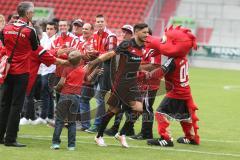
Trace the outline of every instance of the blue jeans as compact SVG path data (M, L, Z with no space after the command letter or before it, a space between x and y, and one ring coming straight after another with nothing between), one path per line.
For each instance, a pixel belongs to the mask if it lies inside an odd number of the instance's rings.
M81 123L83 128L89 128L91 124L90 123L91 118L90 115L90 102L91 98L95 95L97 106L97 107L95 110L96 114L95 115L95 120L94 124L95 126L99 126L101 122L102 117L105 113L105 104L104 97L106 93L106 91L104 91L100 90L100 87L98 83L92 86L84 86L82 89L80 100L80 107L81 119L82 123Z
M48 74L41 77L42 81L41 93L42 92L41 94L41 98L43 102L42 109L40 117L44 119L48 117L48 118L53 119L54 117L54 106L53 97L53 93L52 89L50 89L48 82L49 76L54 73L50 73L52 74Z
M105 111L105 102L104 98L107 92L108 91L100 90L100 86L99 84L94 86L95 91L95 95L97 106L96 114L95 118L94 125L98 127L101 123L103 115L104 117Z
M80 106L81 122L82 126L84 129L88 129L91 126L90 121L91 120L90 113L90 101L91 99L94 95L94 90L93 85L84 85L82 88L81 92L80 101Z
M53 132L52 144L59 144L61 143L60 136L65 122L68 122L68 147L75 147L76 139L76 115L78 111L79 103L79 96L77 95L69 95L61 94L60 97L59 101L56 108L57 110L56 114L55 127L54 134Z

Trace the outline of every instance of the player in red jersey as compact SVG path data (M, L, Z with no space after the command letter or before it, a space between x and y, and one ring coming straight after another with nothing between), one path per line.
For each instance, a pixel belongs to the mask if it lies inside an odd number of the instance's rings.
M147 37L147 46L159 50L161 54L165 55L169 57L168 61L158 69L151 72L151 76L155 76L160 77L164 75L167 89L167 93L165 97L161 103L155 115L158 123L158 132L161 138L148 140L147 143L150 145L155 145L165 147L172 147L174 144L171 136L168 130L169 124L169 117L180 121L185 136L178 138L177 143L190 144L198 145L200 142L200 138L197 132L198 128L197 124L198 118L196 114L197 107L193 100L189 84L188 65L187 55L191 50L192 48L196 49L196 38L192 35L190 30L179 27L175 28L171 27L165 31L165 35L161 44L159 40L152 37Z

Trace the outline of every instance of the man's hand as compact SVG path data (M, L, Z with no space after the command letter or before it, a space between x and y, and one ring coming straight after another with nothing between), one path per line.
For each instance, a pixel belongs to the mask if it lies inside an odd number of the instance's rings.
M59 58L56 58L56 60L55 64L58 65L68 65L66 66L70 65L70 62L68 60L64 60Z
M102 75L104 71L104 68L99 68L99 66L97 66L92 72L92 73L88 75L87 79L88 81L92 81L96 75Z
M99 55L98 51L94 50L91 50L87 51L85 55L83 57L84 60L91 61L97 58Z
M147 80L151 78L151 76L150 72L143 70L137 72L138 76L139 79L143 80Z
M58 85L54 86L53 89L59 93L61 92L62 86Z
M88 71L90 71L94 68L100 63L103 62L98 58L97 58L94 60L89 62L86 67Z
M59 50L58 48L57 54L58 56L62 54L67 53L67 54L77 49L73 48L60 48Z
M93 71L95 76L95 74L99 75L102 75L104 71L104 68L102 68L96 67L94 71Z

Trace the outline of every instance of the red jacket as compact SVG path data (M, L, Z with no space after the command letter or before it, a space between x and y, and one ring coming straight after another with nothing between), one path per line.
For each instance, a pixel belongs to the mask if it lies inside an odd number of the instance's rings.
M98 32L94 33L93 37L94 39L94 46L95 50L96 50L102 54L108 51L115 49L117 45L117 39L116 35L106 28L105 28L103 32L101 33Z
M52 51L47 51L42 48L44 47L39 46L37 50L32 52L31 56L29 57L30 61L30 71L28 84L27 89L27 95L29 95L36 80L38 71L39 69L40 64L42 63L48 66L55 63L56 59L56 57L52 55L55 54L50 52Z
M18 44L15 50L10 68L9 73L12 74L18 74L29 73L29 56L31 55L32 51L37 49L39 44L39 42L35 29L27 25L24 19L19 19L19 20L12 24L7 24L3 29L3 43L6 48L7 54L11 55L11 52L15 45L19 29L24 25L26 25L21 31L21 33L18 40Z

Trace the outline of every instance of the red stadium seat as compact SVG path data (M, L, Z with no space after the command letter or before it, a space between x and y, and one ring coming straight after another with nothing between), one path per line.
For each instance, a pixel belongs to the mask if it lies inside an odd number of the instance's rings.
M146 13L146 9L149 9L148 5L151 5L153 0L126 0L122 1L118 0L119 1L113 0L69 0L34 0L35 6L42 7L49 7L54 8L54 13L57 18L71 20L77 17L80 17L86 21L94 22L94 17L98 14L102 14L107 17L108 24L110 28L118 28L125 23L132 24L142 21L144 13ZM15 11L19 0L12 0L10 1L4 1L4 3L0 0L0 7L1 13L7 16Z

